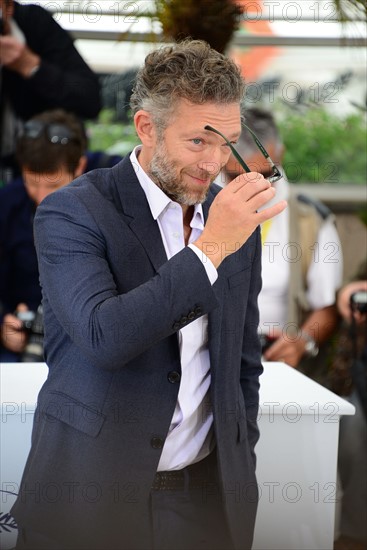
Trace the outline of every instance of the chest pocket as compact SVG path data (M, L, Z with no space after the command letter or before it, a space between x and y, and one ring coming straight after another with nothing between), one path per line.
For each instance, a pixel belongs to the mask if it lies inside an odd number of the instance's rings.
M85 404L62 392L53 391L48 394L48 398L45 404L42 404L42 409L41 414L45 416L49 421L58 420L67 424L72 427L93 437L98 435L105 421L105 416L92 404Z

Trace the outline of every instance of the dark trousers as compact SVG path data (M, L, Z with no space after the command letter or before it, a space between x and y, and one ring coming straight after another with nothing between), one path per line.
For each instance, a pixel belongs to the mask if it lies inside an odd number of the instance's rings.
M181 471L181 478L176 481L178 487L175 491L175 477L170 489L170 481L168 476L167 483L168 489L164 478L159 481L160 474L157 473L158 483L153 485L151 493L151 512L153 539L153 550L234 550L227 525L218 483L217 468L215 453L208 457L200 462Z
M152 547L145 550L234 550L223 509L218 483L215 453L208 457L195 465L176 472L158 473L154 481L150 497L150 507L152 534ZM19 532L16 550L65 550L65 544L47 537L43 534L27 529ZM122 542L120 550L132 550L124 547ZM104 548L109 548L108 539Z
M155 492L151 494L151 507L153 531L153 550L234 550L230 537L221 506L214 502L205 502L200 491L194 492L184 490L177 493Z

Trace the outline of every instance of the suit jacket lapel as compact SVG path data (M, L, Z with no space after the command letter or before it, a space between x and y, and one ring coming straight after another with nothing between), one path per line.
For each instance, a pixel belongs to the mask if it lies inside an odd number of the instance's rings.
M131 229L139 240L156 271L167 261L167 256L165 251L157 221L152 216L146 196L136 176L135 172L128 155L118 164L112 168L112 171L120 203L121 209Z
M223 298L224 284L226 283L226 279L222 277L223 271L220 265L218 272L218 278L213 287L213 291L215 292L219 305L219 306L208 315L208 342L210 357L211 370L215 371L219 364L219 353L221 341L222 320ZM207 199L203 206L204 219L206 220L208 216L210 206L213 201L215 196L213 192L210 191Z

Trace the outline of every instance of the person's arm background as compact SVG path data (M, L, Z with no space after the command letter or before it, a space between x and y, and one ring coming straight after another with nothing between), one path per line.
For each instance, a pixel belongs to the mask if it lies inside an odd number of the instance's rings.
M337 313L336 306L332 305L327 307L312 311L306 319L301 328L301 332L294 335L289 334L285 331L281 334L273 345L265 352L264 357L270 361L284 361L289 365L295 367L299 364L305 352L305 347L308 340L301 335L306 332L319 346L330 338L337 326L339 317Z
M25 78L15 71L8 69L8 78L12 93L12 102L17 114L24 119L28 119L37 112L55 108L61 108L75 113L83 118L93 118L97 116L101 107L99 85L97 77L82 58L76 49L70 36L53 18L51 14L39 6L34 5L24 6L15 6L15 18L20 28L25 34L28 48L41 58L40 65L34 75Z
M313 260L310 265L307 274L307 297L311 310L300 328L303 332L308 334L319 346L327 341L333 335L338 323L338 315L335 303L335 295L342 282L343 263L341 243L336 229L332 219L325 221L318 234L314 249ZM264 357L270 361L283 361L295 368L303 357L307 341L300 331L296 334L288 334L286 329L280 334L275 335L279 337L265 353Z

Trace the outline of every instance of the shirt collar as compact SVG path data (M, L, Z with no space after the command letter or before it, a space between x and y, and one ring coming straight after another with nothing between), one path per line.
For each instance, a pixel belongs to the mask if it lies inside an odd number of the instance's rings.
M138 160L138 155L142 147L141 144L135 147L130 156L130 160L133 166L139 182L144 191L153 217L156 221L170 205L179 205L166 195L163 190L157 186L142 168ZM190 223L190 227L204 230L204 217L201 203L195 205L192 219Z

